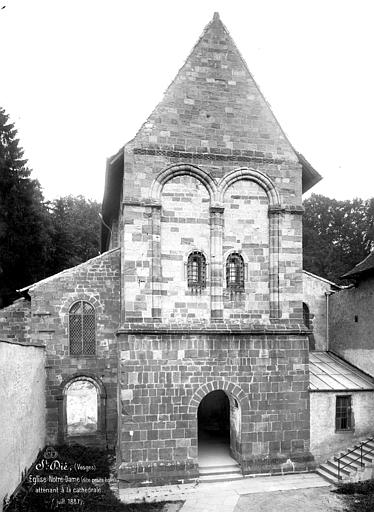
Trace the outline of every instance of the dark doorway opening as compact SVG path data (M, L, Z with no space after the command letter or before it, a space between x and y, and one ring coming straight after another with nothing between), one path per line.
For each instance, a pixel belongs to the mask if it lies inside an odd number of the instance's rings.
M229 454L230 450L230 403L225 391L217 390L210 393L204 397L200 403L198 410L198 438L199 458L204 454L213 453L218 451L222 453L223 451Z

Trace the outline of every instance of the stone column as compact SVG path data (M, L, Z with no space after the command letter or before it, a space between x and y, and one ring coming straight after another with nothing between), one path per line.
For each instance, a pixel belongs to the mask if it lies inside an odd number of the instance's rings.
M280 294L279 265L280 242L281 224L281 219L282 209L279 207L269 207L269 282L270 304L270 319L279 319L282 315L281 311Z
M152 291L152 318L159 320L161 319L161 309L162 287L161 251L161 204L154 204L152 207L152 240L151 271L151 279L152 283L151 287Z
M211 284L211 320L215 322L223 320L223 266L222 258L223 244L224 206L212 206L210 209L210 228L211 244L210 242L211 258L210 278Z

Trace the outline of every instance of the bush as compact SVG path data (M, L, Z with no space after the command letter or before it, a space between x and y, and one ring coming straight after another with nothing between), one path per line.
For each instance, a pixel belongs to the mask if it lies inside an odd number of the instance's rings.
M374 479L355 483L343 483L338 485L336 493L344 495L344 501L348 512L374 512Z

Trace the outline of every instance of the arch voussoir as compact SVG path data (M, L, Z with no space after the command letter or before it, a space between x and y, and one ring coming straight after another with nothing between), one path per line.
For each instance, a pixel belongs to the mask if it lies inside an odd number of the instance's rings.
M208 394L213 391L220 390L225 391L230 394L238 400L242 408L243 412L248 411L249 407L249 402L248 398L246 394L238 384L229 381L223 380L214 380L216 381L211 381L200 386L194 393L189 402L188 409L188 414L196 414L199 405L203 398Z
M224 195L229 187L239 180L251 180L258 184L266 193L268 197L270 206L280 206L280 197L275 185L271 179L265 174L257 170L249 168L239 168L229 173L223 177L218 186L220 204L224 202Z
M151 187L151 201L160 203L162 190L165 184L170 180L176 177L184 175L190 176L196 179L205 186L209 194L211 203L215 203L217 199L217 186L215 180L205 171L197 166L188 164L175 164L161 171L155 179Z

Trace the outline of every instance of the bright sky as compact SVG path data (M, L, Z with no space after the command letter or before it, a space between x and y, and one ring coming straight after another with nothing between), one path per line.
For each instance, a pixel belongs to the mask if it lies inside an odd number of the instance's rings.
M0 35L1 59L0 104L15 122L19 136L34 177L38 178L48 199L70 194L102 200L106 159L132 138L159 101L213 14L218 11L285 132L297 150L303 154L324 178L312 191L340 199L374 197L373 123L374 119L374 2L369 0L137 0L0 0Z

